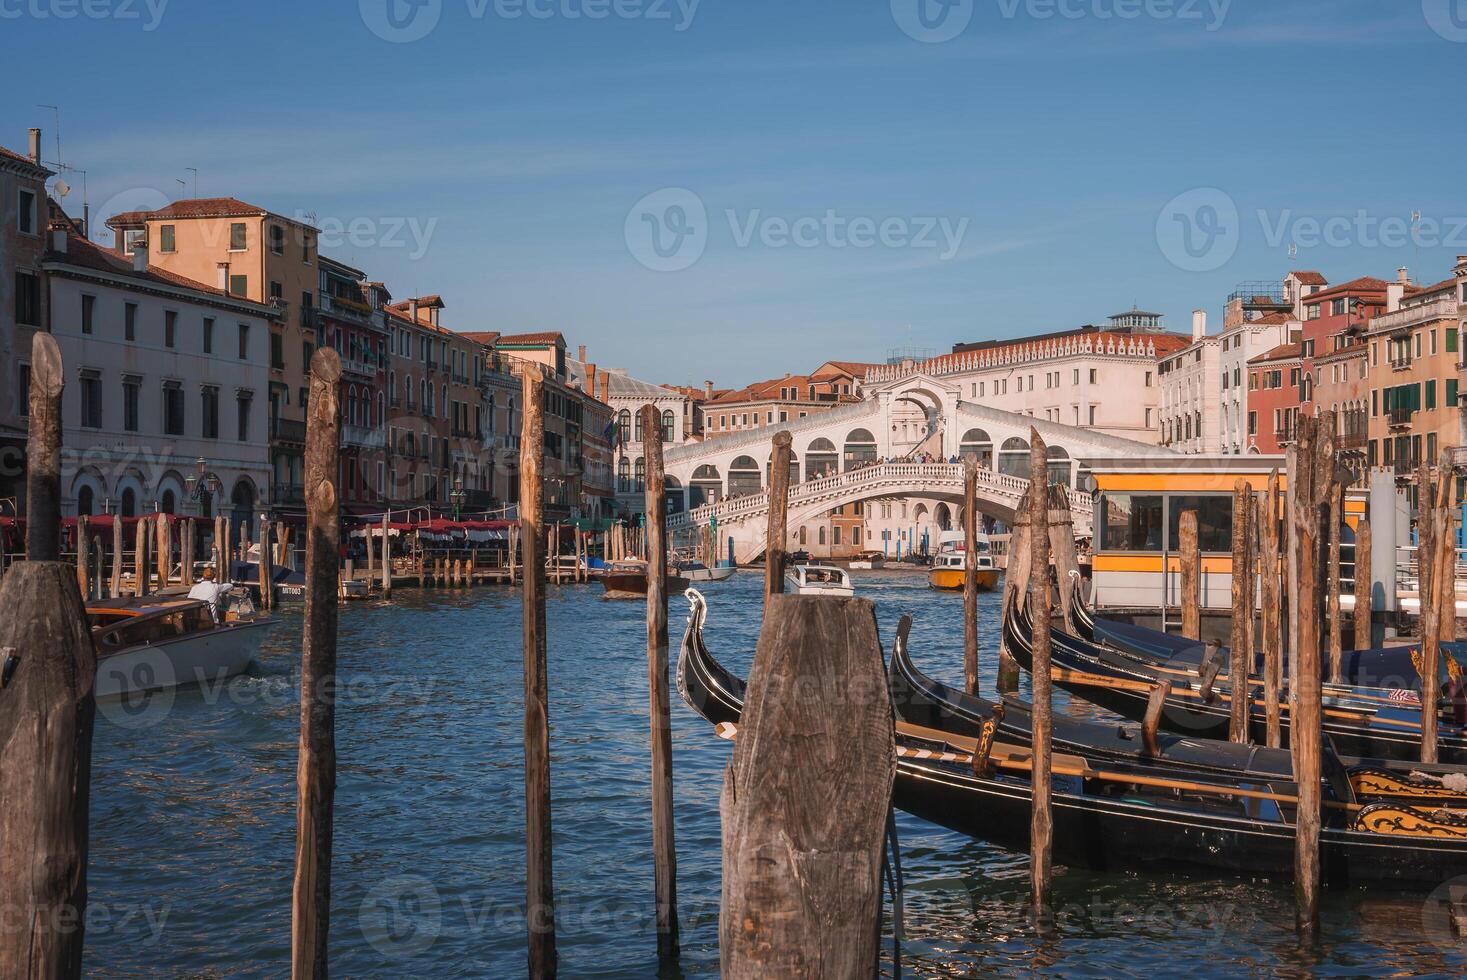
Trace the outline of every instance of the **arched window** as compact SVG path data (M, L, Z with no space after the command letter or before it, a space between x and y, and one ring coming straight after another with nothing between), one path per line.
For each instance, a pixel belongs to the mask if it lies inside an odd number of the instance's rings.
M868 430L858 428L847 434L844 449L844 470L849 470L874 463L877 458L877 447L875 438Z
M641 412L637 412L634 417L634 441L639 443L643 441L643 417Z
M963 458L972 458L978 461L980 467L991 470L993 463L993 447L991 438L985 430L979 429L970 429L962 437L959 454Z
M717 468L707 463L698 467L693 473L690 486L690 504L694 507L717 502L723 495L723 487L722 478Z
M826 544L826 528L822 525L817 530L817 544L822 546Z
M1030 471L1029 458L1030 447L1026 439L1018 437L1011 437L1003 443L998 456L998 464L999 472L1028 479Z
M664 444L670 443L674 440L675 418L674 413L670 410L664 410L661 417L661 437Z
M817 438L810 443L806 450L804 460L806 480L812 480L835 475L839 469L839 456L833 442L825 438Z
M630 492L631 488L630 477L630 462L624 457L618 461L618 486L619 492L626 493Z
M162 495L160 502L160 509L162 513L171 515L176 513L177 507L176 496L172 490L167 490Z
M634 489L638 492L644 492L646 488L646 466L644 458L640 457L636 459L634 466Z
M738 496L757 493L762 489L761 473L760 469L754 459L748 456L740 456L731 464L728 477L728 491L731 496Z
M1067 451L1061 447L1051 445L1047 450L1047 478L1049 483L1067 486L1071 485L1071 460Z
M631 442L631 414L629 410L623 408L618 416L618 427L619 441L622 445Z
M128 488L123 491L121 501L121 515L125 517L133 517L137 516L137 499L134 490Z
M87 486L83 486L78 490L77 503L77 512L79 516L89 516L93 514L94 508L94 493L91 487Z

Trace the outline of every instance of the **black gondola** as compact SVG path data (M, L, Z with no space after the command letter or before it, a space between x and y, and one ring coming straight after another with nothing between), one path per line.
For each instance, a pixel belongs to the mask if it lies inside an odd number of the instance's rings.
M1081 756L1058 757L1053 805L1055 858L1059 863L1105 870L1143 868L1172 871L1190 868L1260 877L1289 876L1293 865L1294 835L1289 783L1269 780L1181 781L1165 769L1103 764L1113 771L1101 771ZM1467 870L1467 818L1447 817L1427 809L1384 802L1362 806L1335 799L1349 809L1328 808L1321 836L1322 862L1327 883L1336 887L1365 883L1427 890ZM933 731L919 738L904 726L897 735L898 763L893 802L908 812L950 829L1012 849L1027 849L1031 803L1028 772L1016 767L978 773L960 735ZM694 607L680 652L676 679L681 695L694 710L715 725L737 725L745 685L710 657L703 643L701 595L688 591Z
M1083 699L1136 721L1144 717L1149 697L1145 687L1165 682L1170 689L1161 723L1168 730L1207 739L1226 739L1230 722L1230 693L1226 681L1219 680L1210 692L1194 672L1166 671L1052 628L1051 668L1059 672L1054 682ZM1323 729L1340 753L1359 757L1408 760L1420 758L1420 706L1404 701L1396 704L1382 691L1378 697L1351 695L1325 698ZM1032 670L1032 624L1023 603L1012 602L1003 617L1004 638L1010 654L1025 670ZM1439 759L1453 765L1467 764L1467 737L1461 728L1441 726L1438 737ZM1260 693L1250 687L1250 738L1262 742L1267 726ZM1286 704L1281 716L1281 732L1286 745L1291 727Z

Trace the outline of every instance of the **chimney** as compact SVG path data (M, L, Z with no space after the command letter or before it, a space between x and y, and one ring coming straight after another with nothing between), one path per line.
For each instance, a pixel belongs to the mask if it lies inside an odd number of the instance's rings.
M705 398L707 400L711 400L713 396L713 391L714 383L710 380L705 380L703 386Z
M609 372L603 372L601 375L601 396L600 401L609 404Z
M41 129L32 127L29 131L29 159L34 164L39 165L41 161L41 153L40 149L41 141Z
M1206 336L1207 330L1207 314L1205 310L1198 309L1193 311L1192 318L1192 336L1194 342L1202 340Z
M412 297L409 302L409 309L410 319L415 323L419 323L419 303L417 297Z
M52 229L51 235L52 239L52 248L56 253L66 254L68 250L68 234L65 226Z
M597 389L597 366L594 364L585 364L585 384L584 391L594 399Z
M1411 281L1409 276L1407 267L1398 267L1397 274L1397 282L1403 285L1409 285Z
M1388 282L1386 291L1387 299L1386 312L1390 313L1395 312L1400 309L1404 294L1405 283L1398 281L1389 283Z
M578 346L578 359L583 365L586 361L586 353L587 349L585 345L583 344Z
M219 289L227 294L229 290L230 270L230 263L224 262L217 264L217 284Z
M132 263L134 271L139 273L146 272L149 266L149 252L148 243L144 238L133 243Z

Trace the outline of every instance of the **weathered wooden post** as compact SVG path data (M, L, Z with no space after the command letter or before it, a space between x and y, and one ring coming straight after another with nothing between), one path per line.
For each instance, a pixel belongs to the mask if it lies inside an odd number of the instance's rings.
M1294 614L1296 672L1291 719L1291 745L1298 796L1296 827L1295 880L1298 928L1308 934L1317 930L1320 871L1319 861L1322 696L1320 650L1320 613L1321 607L1320 540L1332 487L1335 463L1332 413L1324 413L1317 419L1300 416L1297 442L1290 450L1289 488L1291 521L1297 546L1290 558L1295 568L1290 606Z
M311 360L305 457L306 547L306 576L297 779L297 825L292 917L292 979L325 979L328 969L334 793L336 774L335 721L338 606L337 584L340 541L340 501L338 489L340 430L338 396L341 362L333 348L318 348Z
M1008 543L1002 600L1002 614L1007 615L1012 603L1023 602L1028 590L1032 557L1027 493L1025 499L1016 509ZM1020 668L1001 640L997 689L1001 693L1017 692L1020 675Z
M190 587L195 583L194 568L197 552L198 539L197 534L197 524L195 518L188 518L184 523L183 556L181 564L182 584L186 587Z
M676 903L676 856L673 815L673 775L668 672L668 635L666 503L662 434L658 409L649 403L642 408L646 473L645 508L648 549L646 614L652 774L652 819L658 959L665 961L676 959L680 954L679 925Z
M977 459L967 456L964 461L964 529L966 562L964 585L964 662L965 688L969 694L976 695L979 689L978 668L977 609L978 605L977 568Z
M366 580L367 590L369 594L376 578L376 564L374 552L375 546L373 528L370 524L364 523L361 528L364 536L366 555Z
M1281 710L1280 697L1283 644L1281 606L1284 586L1281 579L1279 518L1280 488L1279 471L1275 470L1270 474L1264 499L1260 509L1263 551L1260 566L1262 589L1263 679L1266 746L1278 749L1281 745Z
M722 976L734 980L875 976L880 935L882 849L895 771L894 735L873 603L864 599L774 594L768 598L731 762L726 769L721 797L723 871L719 936ZM815 687L838 682L842 697L813 695Z
M85 600L90 594L91 577L90 564L90 538L87 525L88 517L79 514L76 525L77 559L75 572L79 593Z
M1179 523L1179 546L1182 629L1183 636L1195 640L1201 640L1200 595L1201 564L1199 549L1197 511L1188 509L1181 512Z
M1240 478L1235 482L1232 517L1232 543L1230 669L1231 708L1229 732L1230 740L1241 744L1247 742L1251 700L1249 677L1251 667L1249 643L1254 624L1250 569L1251 559L1249 520L1253 499L1248 481Z
M11 565L0 586L0 722L0 940L0 977L73 978L80 977L87 908L88 818L94 703L95 656L75 570L59 561L60 427L63 368L57 343L49 333L37 333L33 342L29 408L27 513L30 560Z
M139 597L146 596L149 591L150 574L148 559L148 543L150 539L150 529L148 517L141 517L136 526L134 562L135 580L134 596Z
M123 521L120 515L114 515L112 520L113 542L113 555L110 593L113 598L120 598L122 594L122 586L124 555Z
M270 531L270 524L267 518L262 517L261 523L260 558L258 565L259 585L261 596L262 608L268 610L274 607L274 597L271 536Z
M784 566L787 543L788 501L792 436L787 430L782 430L773 437L766 542L766 577L765 592L767 609L769 596L782 593L784 589Z
M279 553L279 565L294 570L294 563L290 546L290 527L282 520L276 523L277 530Z
M1075 591L1074 586L1079 576L1078 558L1076 553L1073 520L1067 486L1060 484L1052 484L1048 486L1049 500L1049 534L1052 559L1065 629L1074 635L1076 631L1073 604Z
M1032 726L1031 892L1035 915L1041 914L1047 905L1051 873L1052 841L1051 782L1052 714L1051 641L1052 601L1050 587L1049 495L1047 485L1047 446L1037 429L1031 427L1029 525L1031 546L1030 593L1033 627L1032 678L1034 700Z
M526 804L528 970L531 979L556 976L558 965L556 946L552 859L548 697L546 646L545 574L542 530L544 491L542 476L544 437L542 381L539 371L529 366L522 374L522 423L520 461L520 544L522 551L522 621L524 677L524 737Z
M1419 517L1418 577L1420 602L1421 662L1421 763L1438 762L1438 716L1440 693L1441 635L1441 617L1445 609L1448 615L1454 615L1455 587L1451 572L1452 565L1444 560L1452 545L1446 526L1443 503L1447 493L1447 472L1423 463L1418 475Z
M1363 516L1358 520L1355 532L1354 575L1354 608L1353 615L1354 649L1359 650L1371 649L1373 643L1372 616L1372 540L1369 516Z
M390 599L392 588L392 567L390 537L390 514L384 513L381 526L382 540L381 585L383 596Z
M1341 683L1343 625L1340 596L1341 588L1341 543L1343 523L1343 489L1335 480L1328 506L1328 559L1327 614L1329 673L1331 683Z
M50 333L38 332L33 337L31 352L31 379L28 397L29 411L26 478L27 496L26 555L29 560L47 562L58 560L60 553L60 457L62 437L61 396L64 385L64 371L59 347Z

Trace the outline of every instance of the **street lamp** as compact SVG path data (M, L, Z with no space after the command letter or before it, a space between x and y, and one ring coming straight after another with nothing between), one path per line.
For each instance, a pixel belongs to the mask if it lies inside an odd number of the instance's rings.
M218 494L221 488L221 483L218 477L212 474L205 476L208 464L206 458L200 457L196 461L196 475L192 475L185 479L186 493L197 503L201 503L206 495L211 497Z
M462 480L460 479L454 481L454 486L449 495L453 505L455 522L459 521L462 505L467 495L464 489Z

